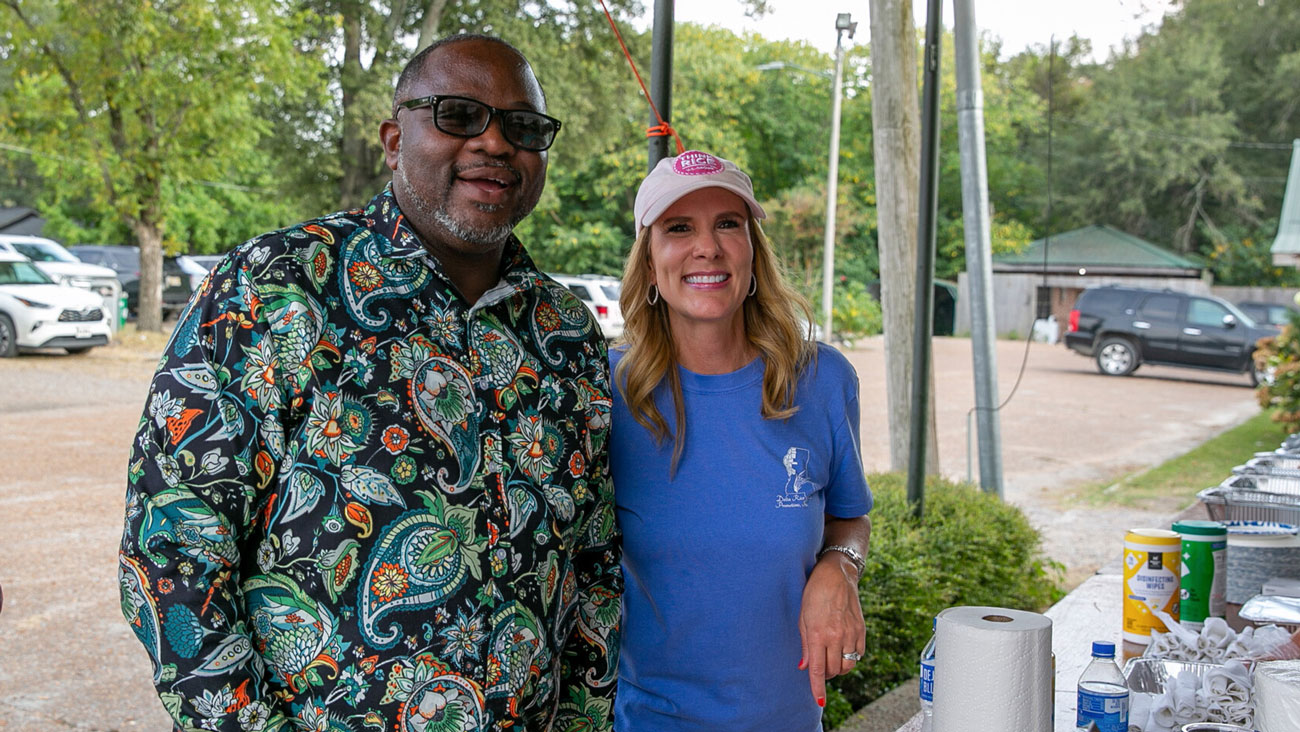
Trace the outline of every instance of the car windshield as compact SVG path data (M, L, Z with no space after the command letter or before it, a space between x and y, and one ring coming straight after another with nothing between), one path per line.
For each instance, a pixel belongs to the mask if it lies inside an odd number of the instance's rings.
M80 260L56 244L37 242L13 242L14 249L33 261L46 262L79 262Z
M54 284L51 279L29 262L19 261L2 261L0 265L0 285L23 285Z

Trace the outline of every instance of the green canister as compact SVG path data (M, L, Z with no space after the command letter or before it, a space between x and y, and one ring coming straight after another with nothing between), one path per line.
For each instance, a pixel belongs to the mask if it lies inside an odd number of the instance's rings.
M1217 521L1186 520L1173 523L1172 528L1181 537L1182 561L1180 591L1180 622L1195 628L1201 626L1207 617L1225 617L1225 599L1226 577L1225 564L1227 540L1227 526Z

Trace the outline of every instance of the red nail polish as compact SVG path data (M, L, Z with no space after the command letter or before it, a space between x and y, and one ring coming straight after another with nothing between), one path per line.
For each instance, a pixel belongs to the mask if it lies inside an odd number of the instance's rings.
M825 707L826 701L824 697L818 697L816 701L819 707Z

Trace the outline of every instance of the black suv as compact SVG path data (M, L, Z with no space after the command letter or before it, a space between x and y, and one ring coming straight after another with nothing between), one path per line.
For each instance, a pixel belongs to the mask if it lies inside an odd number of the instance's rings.
M133 314L138 312L140 256L138 246L114 245L83 245L68 246L69 251L83 262L101 265L113 269L116 274L128 301L128 310ZM200 284L208 270L186 256L163 256L163 272L164 286L162 298L163 315L173 315L178 313L187 305L192 292Z
M1252 357L1258 339L1278 335L1278 328L1260 326L1231 304L1216 297L1172 291L1113 286L1088 288L1080 296L1070 315L1068 329L1064 337L1066 346L1082 355L1094 357L1101 373L1116 376L1130 374L1143 363L1249 374L1253 386L1266 379L1266 373L1256 369Z

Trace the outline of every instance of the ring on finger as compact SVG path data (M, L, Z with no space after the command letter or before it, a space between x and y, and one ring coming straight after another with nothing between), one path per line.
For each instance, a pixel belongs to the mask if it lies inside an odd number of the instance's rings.
M861 654L857 652L853 651L854 652L846 652L842 654L842 658L849 661L856 662L861 659Z

